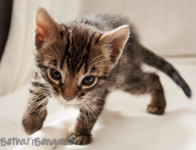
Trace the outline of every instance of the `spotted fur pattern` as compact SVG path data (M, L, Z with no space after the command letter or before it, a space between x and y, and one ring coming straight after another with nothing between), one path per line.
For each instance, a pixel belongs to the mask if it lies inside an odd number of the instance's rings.
M130 93L139 95L147 93L151 95L151 101L147 108L148 113L161 115L165 112L166 103L164 91L159 78L155 73L145 73L141 68L142 62L159 69L168 75L184 90L184 92L189 97L192 95L189 87L173 66L163 59L141 45L135 32L133 27L127 19L120 16L110 15L90 15L66 24L57 24L51 19L53 30L49 32L55 36L54 40L49 40L44 43L41 39L39 33L35 33L36 56L35 54L37 69L34 74L30 90L30 95L22 122L25 130L30 135L41 128L47 115L46 105L47 105L49 97L53 96L58 99L63 94L63 90L68 82L76 92L76 99L82 103L74 104L78 106L80 110L80 113L74 126L69 131L69 135L75 144L81 145L90 143L92 139L91 131L103 109L108 93L115 89L120 89ZM106 59L103 54L108 49L104 47L100 47L100 39L104 34L125 24L128 25L131 32L125 46L119 59L115 55L110 59ZM86 74L96 76L96 84L91 87L85 89L80 85L75 84L81 79L79 78ZM64 79L59 80L58 83L52 81L48 70L51 68L58 68L64 75ZM45 9L40 9L46 14Z

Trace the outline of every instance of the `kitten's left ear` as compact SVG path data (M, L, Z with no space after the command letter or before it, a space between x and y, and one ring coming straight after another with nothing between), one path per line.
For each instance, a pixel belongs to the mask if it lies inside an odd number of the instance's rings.
M117 62L121 55L124 47L129 37L130 31L129 26L127 25L123 25L115 29L110 31L105 34L100 38L99 42L103 48L102 47L102 51L107 58L111 59L112 62L115 63Z
M37 48L37 49L41 48L44 43L49 42L55 39L58 34L59 30L58 24L55 22L44 8L39 8L37 12L36 11L35 20L35 45Z

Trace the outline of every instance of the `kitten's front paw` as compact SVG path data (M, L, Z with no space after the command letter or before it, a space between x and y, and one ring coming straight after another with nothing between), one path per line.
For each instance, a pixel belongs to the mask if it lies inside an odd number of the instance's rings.
M92 135L88 133L84 133L78 132L77 133L72 131L70 132L69 133L69 139L72 144L79 145L83 145L90 144L92 141Z
M159 115L163 115L165 110L165 107L158 107L151 104L149 104L147 108L147 110L149 113Z
M45 118L41 118L41 120L36 117L38 116L28 115L24 115L23 117L22 124L24 129L26 133L30 135L34 133L40 129L41 129L43 125L43 120L44 122Z

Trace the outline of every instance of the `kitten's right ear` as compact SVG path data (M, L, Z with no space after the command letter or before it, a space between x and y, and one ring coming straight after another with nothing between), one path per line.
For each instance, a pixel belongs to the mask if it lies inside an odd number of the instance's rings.
M35 16L35 29L34 27L35 33L35 45L37 49L41 48L44 43L49 42L55 39L57 35L59 29L58 25L51 17L45 9L41 8L39 8L36 13Z
M115 64L119 59L123 51L125 45L128 39L130 34L130 30L128 25L123 25L119 27L110 31L105 34L100 38L99 42L102 47L102 52L105 56L105 57L109 59Z

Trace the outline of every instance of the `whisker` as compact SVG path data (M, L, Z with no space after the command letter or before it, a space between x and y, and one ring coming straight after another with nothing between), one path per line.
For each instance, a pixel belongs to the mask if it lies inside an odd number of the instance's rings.
M31 109L31 113L32 112L37 109L40 105L48 100L48 98L52 97L50 96L48 96L42 100L34 105Z
M60 58L61 61L62 59L62 57L57 47L56 42L55 45L56 51L57 51Z
M53 94L57 95L55 96L60 96L60 94L59 94L55 91L52 89Z
M96 110L100 111L96 108L95 108L93 104L91 102L91 105L88 106L92 107L90 108L95 110L92 110L94 113L96 117L100 116L96 113L95 109Z
M46 102L40 111L37 119L37 124L40 118L41 119L40 116L41 118L41 115L45 109L48 103L49 102Z
M87 105L85 106L89 106L89 107L88 107L90 112L94 117L95 115L91 109L90 108L90 105L85 104Z
M119 84L123 82L113 82L105 81L105 83L119 83Z
M43 55L49 58L55 59L57 59L53 57L48 55Z
M104 59L102 60L101 60L92 64L88 65L91 66L101 62L109 61L111 59Z
M87 122L88 130L90 127L89 122L88 121L86 113L85 116ZM89 113L88 109L84 101L83 103L83 107L84 105L86 107L86 111Z
M56 52L55 54L55 52L51 47L50 45L49 47L52 51L57 57L60 61L61 60L59 56L58 56Z
M42 93L38 95L36 95L30 98L35 98L41 96L50 95L50 93L48 92L44 92L46 93Z
M34 112L39 106L47 101L48 100L42 100L41 102L37 103L31 108L30 109L31 112Z
M112 66L110 65L97 65L96 67L108 66Z
M95 60L102 56L105 56L103 54L101 55L99 55L93 59L89 62L87 63L89 64Z
M32 101L36 101L36 99L43 98L41 97L46 97L50 95L50 93L42 93L42 94L34 96L29 99ZM35 100L33 100L34 98Z

